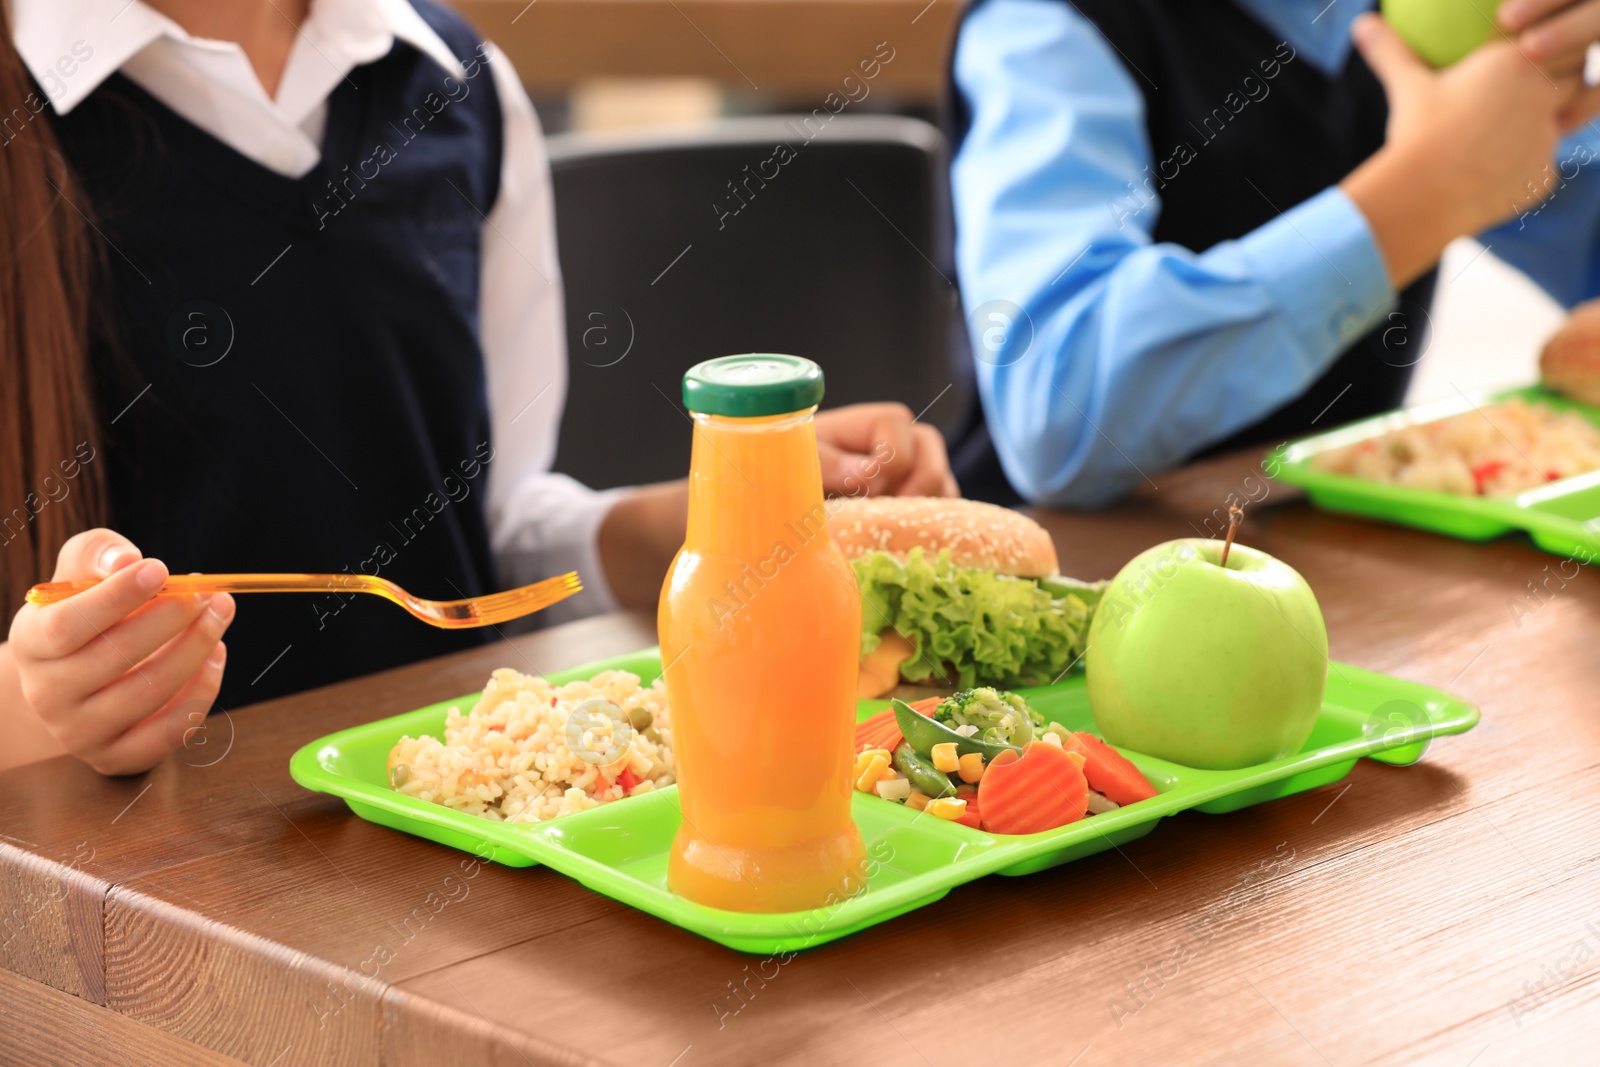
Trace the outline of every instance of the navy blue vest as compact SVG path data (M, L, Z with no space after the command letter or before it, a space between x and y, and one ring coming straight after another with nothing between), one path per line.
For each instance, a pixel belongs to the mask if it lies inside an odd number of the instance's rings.
M1281 48L1280 39L1230 0L1073 0L1074 9L1092 21L1117 51L1144 96L1147 133L1157 160L1165 159L1180 142L1197 148L1194 159L1160 189L1161 209L1152 237L1197 251L1242 236L1341 180L1382 145L1388 109L1381 86L1356 52L1332 78ZM1414 363L1425 349L1435 275L1432 270L1404 291L1396 315L1353 344L1299 397L1245 429L1205 450L1206 454L1257 444L1267 445L1396 407L1402 402ZM984 498L1014 501L979 415L952 447L952 461L965 492ZM1224 102L1241 97L1246 76L1259 87L1264 70L1273 70L1269 96L1232 116ZM952 143L958 148L971 120L964 100L952 92Z
M379 574L422 596L448 600L495 588L485 504L492 450L478 316L482 225L498 194L503 129L500 106L476 35L458 15L425 0L416 7L468 69L462 80L403 42L378 61L355 69L331 96L322 161L301 179L287 178L256 164L186 121L125 78L115 75L54 126L84 188L104 259L94 312L94 350L114 527L176 571L299 571ZM220 707L229 708L480 643L494 633L438 630L373 597L334 590L322 595L240 596Z

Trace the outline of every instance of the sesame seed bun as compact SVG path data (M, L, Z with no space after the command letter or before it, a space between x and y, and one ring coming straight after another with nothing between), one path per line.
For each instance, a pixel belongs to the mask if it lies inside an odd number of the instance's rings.
M1583 403L1600 405L1600 301L1591 301L1575 308L1560 328L1546 343L1540 358L1541 376L1545 385Z
M829 502L829 533L850 559L879 549L903 561L912 548L921 547L931 555L948 548L954 565L1021 577L1036 578L1057 575L1058 561L1050 535L1035 521L1015 511L985 503L955 498L919 497L840 498Z

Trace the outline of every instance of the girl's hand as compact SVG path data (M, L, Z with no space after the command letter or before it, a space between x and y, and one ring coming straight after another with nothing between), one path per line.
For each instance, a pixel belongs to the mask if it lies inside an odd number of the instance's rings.
M74 536L61 548L53 581L105 577L100 585L53 605L25 605L13 620L9 640L24 694L33 711L63 747L103 775L132 774L150 768L183 743L196 711L208 710L220 687L227 651L220 638L235 614L230 595L154 597L169 573L159 560L143 560L138 549L116 532L98 528Z
M829 494L851 496L958 496L942 436L935 428L916 422L910 410L899 402L850 405L816 413L815 423L824 489Z
M1584 109L1581 73L1551 73L1532 62L1509 41L1489 42L1446 70L1436 71L1423 62L1382 18L1368 13L1353 24L1354 43L1385 89L1390 109L1385 145L1340 184L1369 220L1389 267L1392 283L1398 289L1427 269L1450 240L1486 229L1534 205L1553 184L1543 181L1561 135Z

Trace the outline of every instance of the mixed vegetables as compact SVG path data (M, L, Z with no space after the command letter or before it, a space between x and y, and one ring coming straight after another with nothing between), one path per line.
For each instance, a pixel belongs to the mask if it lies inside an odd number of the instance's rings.
M996 834L1029 834L1051 829L1157 795L1157 791L1133 764L1093 734L1070 731L1054 721L1049 723L1020 696L985 686L909 704L896 699L890 708L858 723L855 738L857 755L853 773L856 788L951 821Z

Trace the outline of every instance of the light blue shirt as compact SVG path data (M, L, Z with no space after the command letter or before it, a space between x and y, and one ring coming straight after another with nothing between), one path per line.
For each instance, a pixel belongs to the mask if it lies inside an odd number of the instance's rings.
M1337 186L1284 210L1269 223L1200 253L1152 239L1161 203L1143 169L1157 165L1145 130L1143 94L1128 67L1090 21L1061 0L991 0L966 19L957 42L953 77L969 108L972 125L952 165L957 261L986 418L1005 471L1029 500L1065 506L1100 506L1269 414L1305 391L1351 344L1384 319L1397 300L1366 219ZM1600 178L1600 136L1591 125L1560 146L1551 175L1560 185L1541 210L1531 199L1518 217L1481 239L1567 306L1600 292ZM1369 0L1235 0L1321 71L1336 74L1349 56L1349 25Z

